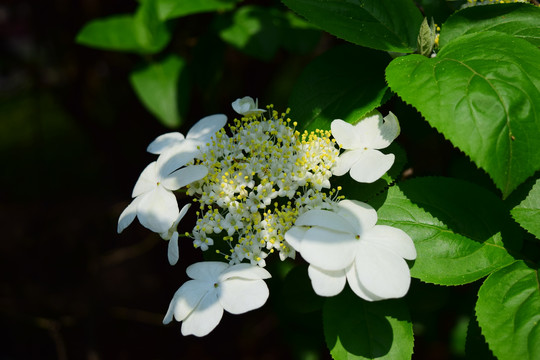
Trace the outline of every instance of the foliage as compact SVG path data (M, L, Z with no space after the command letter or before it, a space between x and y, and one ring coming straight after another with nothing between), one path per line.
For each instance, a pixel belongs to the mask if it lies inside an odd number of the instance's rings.
M314 58L299 75L289 96L290 114L300 129L328 129L332 120L339 118L352 123L376 108L390 109L399 117L404 134L420 131L414 120L402 119L398 110L410 105L415 108L426 122L457 148L456 156L465 155L475 166L455 175L461 179L439 176L409 178L391 173L372 187L360 188L352 192L358 200L367 201L378 210L380 223L402 228L414 240L418 255L411 268L412 276L435 287L439 285L453 286L483 281L468 329L466 352L477 353L476 341L485 342L498 359L534 359L540 356L538 256L540 236L540 64L540 7L529 4L493 4L453 10L442 0L438 8L431 6L417 7L412 0L282 0L289 9L279 4L269 7L245 5L237 1L200 0L196 1L142 0L133 14L116 15L91 21L78 33L77 43L95 48L139 54L141 63L130 75L131 85L143 104L166 127L177 128L185 122L191 92L196 85L191 74L204 73L209 62L196 62L189 54L176 52L171 45L175 25L184 18L205 12L212 14L212 26L204 39L215 38L222 42L218 47L208 46L218 52L225 43L250 57L269 62L292 53L310 54ZM370 303L346 292L324 300L322 307L323 326L327 345L334 359L409 359L413 352L412 316L404 299ZM307 278L294 271L285 286L294 281L304 285L294 285L294 308L298 309ZM322 33L333 42L324 53L314 52ZM440 37L429 24L433 16L442 19ZM482 177L484 170L493 182L473 182L469 179ZM529 190L523 184L528 180L536 183ZM426 48L434 46L433 53L426 54ZM343 40L334 40L327 32ZM448 10L441 16L443 5Z

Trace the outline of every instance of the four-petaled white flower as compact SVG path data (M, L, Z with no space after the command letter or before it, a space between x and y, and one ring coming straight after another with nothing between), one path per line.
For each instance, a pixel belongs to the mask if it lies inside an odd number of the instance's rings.
M361 298L371 301L402 297L407 293L410 283L410 271L405 259L412 260L416 258L416 252L413 241L404 231L390 226L376 225L377 213L370 205L352 200L344 200L338 203L335 211L321 210L311 210L298 217L293 227L285 235L286 240L310 265L308 271L315 292L322 296L334 296L341 292L347 280L352 290Z
M233 110L241 115L248 116L261 113L267 111L262 109L258 109L258 99L254 101L252 97L246 96L247 97L240 98L236 100L232 103Z
M331 124L331 131L338 144L347 151L340 155L332 171L333 175L340 176L346 174L350 169L350 175L354 180L364 183L371 183L377 180L390 169L396 157L392 154L384 154L377 149L387 148L400 133L400 129L398 121L395 115L390 112L384 119L379 112L375 111L355 125L351 124L339 119L334 120Z
M191 127L186 136L178 132L167 133L159 136L148 145L147 151L151 153L160 155L157 161L160 176L165 177L202 154L201 149L203 149L208 141L226 124L227 118L223 113L209 116L203 118Z
M192 264L186 270L188 276L193 279L186 282L178 289L170 303L168 310L163 320L164 325L170 323L174 317L177 321L182 321L181 331L184 336L192 334L196 336L204 336L211 332L219 323L223 315L224 310L233 314L239 314L262 307L269 296L269 290L264 280L271 277L270 273L263 268L246 264L239 264L230 266L226 263L209 261Z
M141 174L133 190L132 196L134 199L126 208L119 217L117 232L120 233L137 217L142 225L154 232L162 234L167 233L178 219L180 213L174 191L193 182L203 178L207 175L208 170L205 166L199 165L193 165L182 168L171 173L165 177L161 176L156 162L154 161L147 166Z
M169 230L159 235L164 239L169 241L168 246L168 258L170 265L175 265L179 258L179 253L178 240L179 236L177 228L180 222L183 218L189 209L192 204L186 204L181 209L177 218Z

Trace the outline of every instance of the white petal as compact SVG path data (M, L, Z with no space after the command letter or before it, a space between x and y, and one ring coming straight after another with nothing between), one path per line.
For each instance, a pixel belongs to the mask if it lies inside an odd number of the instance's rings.
M356 137L356 133L354 130L354 125L346 122L340 119L337 119L331 122L331 132L337 143L344 149L353 149L358 148L358 140Z
M211 291L204 296L202 300L190 315L183 321L181 331L183 336L191 335L191 334L199 337L204 336L211 332L219 323L223 315L223 308L218 300L217 291Z
M199 280L203 280L211 282L218 282L219 277L222 272L230 266L227 263L214 261L204 261L202 262L195 263L187 267L186 272L189 277L193 279Z
M382 149L388 147L395 139L399 135L400 131L399 123L397 117L391 112L384 118L384 123L382 117L379 113L377 117L377 122L376 131L372 131L371 135L365 139L365 145L371 149ZM366 130L366 135L368 132Z
M224 281L221 285L221 290L219 300L225 310L233 314L239 314L256 309L264 305L269 295L269 290L264 280L246 280L234 278Z
M227 121L227 117L223 114L215 114L203 118L191 127L186 136L186 138L191 139L196 139L207 140L218 131L225 126Z
M350 172L351 177L358 182L365 183L372 183L381 178L393 165L395 158L394 154L384 154L377 150L365 150L362 154L352 166Z
M336 213L348 221L353 227L353 233L362 237L364 232L371 230L375 225L377 221L377 213L370 205L356 200L342 200L337 204Z
M376 296L386 299L403 297L407 293L410 283L410 272L407 264L403 258L385 249L374 246L370 243L360 241L355 261L356 271L359 282L365 289Z
M148 192L156 188L157 184L159 180L157 172L156 163L155 161L147 165L147 166L140 175L135 185L132 193L132 197L136 197L140 195Z
M365 234L361 236L361 241L367 241L371 243L375 246L381 247L407 260L414 260L417 254L415 248L414 243L410 237L402 230L394 227L383 225L377 225Z
M316 294L320 296L334 296L340 293L343 289L345 285L346 281L346 275L344 270L330 271L318 268L312 265L310 265L308 269L308 274L311 280L312 286Z
M329 270L341 270L346 268L353 262L358 241L353 234L330 230L323 228L315 227L308 230L302 241L302 248L301 255L307 262L322 269Z
M310 210L303 214L298 217L295 222L295 226L315 226L341 232L347 232L354 233L355 229L353 225L349 223L346 219L332 211L313 209L315 210Z
M173 224L170 229L169 229L165 232L160 234L161 237L165 240L170 240L173 235L173 233L177 232L177 228L179 223L185 215L190 207L192 205L189 203L185 205L184 205L180 211L180 212L177 218Z
M174 265L178 262L179 256L178 236L178 232L174 232L170 240L169 241L168 248L168 252L167 254L170 265Z
M191 207L191 203L187 203L189 204L184 205L180 211L180 212L177 219L173 225L175 227L177 227L180 222L186 214L190 207Z
M385 299L372 293L367 290L359 281L357 273L355 264L353 263L351 267L347 271L346 275L348 284L355 294L365 300L370 301L375 301L382 300Z
M177 321L182 321L194 310L201 300L209 291L213 289L213 284L201 282L202 281L189 280L182 285L175 293L170 303L166 314L163 320L164 324L170 323L174 317Z
M285 234L285 239L290 246L299 253L301 250L301 242L306 233L308 229L308 228L297 226L292 226Z
M140 201L141 197L137 197L127 206L121 214L118 221L117 232L120 233L131 224L136 216L138 203Z
M199 180L203 178L208 174L208 170L206 166L200 165L192 165L180 169L175 171L163 179L162 183L164 187L172 191L177 190L195 181Z
M372 149L373 147L374 139L378 139L380 136L380 127L383 123L383 117L378 111L374 110L374 111L368 114L356 124L354 126L354 131L357 141L355 148L367 148Z
M137 207L137 216L141 224L156 233L162 233L168 231L179 215L179 210L176 198L173 193L165 189L159 185L156 189L148 193L141 195L141 199Z
M231 105L232 105L234 111L241 115L244 115L248 113L251 109L255 109L256 105L252 97L247 96L245 97L236 99Z
M356 162L365 150L363 149L357 149L353 150L347 150L338 157L336 162L332 169L332 174L336 176L341 176L347 173Z
M156 170L159 177L161 179L165 178L173 172L185 165L201 154L201 151L197 148L201 146L201 142L194 140L185 139L181 144L166 149L158 158L156 166Z
M185 139L184 135L178 132L171 132L158 136L155 140L151 142L147 148L147 151L153 154L159 154L168 148L169 148L180 143Z
M237 278L249 280L253 280L266 279L271 277L271 275L268 271L261 267L245 263L231 266L222 272L219 277L220 281L222 281L233 278Z

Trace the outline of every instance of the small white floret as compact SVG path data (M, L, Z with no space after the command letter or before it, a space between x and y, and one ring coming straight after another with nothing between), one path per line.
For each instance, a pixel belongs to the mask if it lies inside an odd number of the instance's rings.
M395 115L390 112L384 119L379 112L375 111L354 125L339 119L334 120L331 124L331 130L336 142L346 151L337 158L336 164L332 170L333 175L340 176L350 171L350 176L358 182L367 183L371 183L377 180L389 170L394 163L395 157L393 154L384 154L378 150L388 147L392 142L400 133L400 129L398 121Z
M258 109L258 99L256 100L248 96L241 98L239 98L232 103L233 110L241 115L248 116L264 112L266 111L262 109Z

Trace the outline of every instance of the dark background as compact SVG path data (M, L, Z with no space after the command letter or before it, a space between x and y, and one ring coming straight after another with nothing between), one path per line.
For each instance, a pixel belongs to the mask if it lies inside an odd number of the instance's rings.
M95 18L134 11L137 2L121 0L7 0L0 5L0 230L0 359L294 359L329 359L320 326L320 314L296 315L274 310L280 301L280 285L270 281L271 299L263 308L240 316L225 315L219 326L206 338L181 337L179 323L162 326L161 320L176 289L186 280L185 267L201 257L188 243L181 243L181 261L173 268L166 261L166 243L135 222L119 236L116 232L117 217L129 203L133 186L140 172L155 157L145 152L146 145L157 136L168 131L140 103L130 86L128 76L141 59L137 55L91 49L75 44L75 36L85 23ZM281 52L270 62L259 61L226 47L223 53L223 66L211 88L194 87L186 122L180 129L183 133L199 118L219 111L233 117L230 102L247 94L259 98L262 105L271 101L283 110L295 78L308 61L337 40L325 35L315 51L308 55L292 55ZM422 296L412 297L412 312L425 322L416 329L415 359L451 359L451 330L461 321L459 315L473 308L475 288L460 287L453 293L416 282L412 284ZM412 161L423 156L423 161L416 164L416 173L440 174L451 147L425 126L423 130L424 141L407 149ZM211 14L187 18L175 32L169 51L184 54L190 51L211 21ZM461 306L451 301L460 295ZM407 148L406 133L402 141Z

